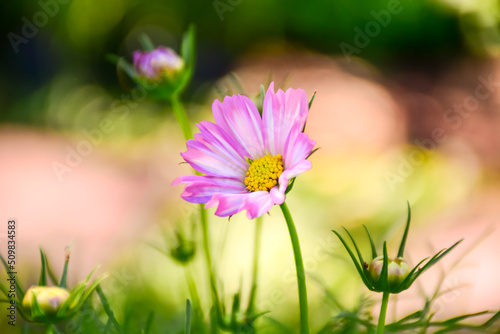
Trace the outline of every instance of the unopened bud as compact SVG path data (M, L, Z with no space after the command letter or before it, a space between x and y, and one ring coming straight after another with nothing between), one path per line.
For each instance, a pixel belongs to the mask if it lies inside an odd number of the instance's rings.
M405 279L407 277L411 270L407 263L402 257L399 257L395 259L388 258L388 282L390 289L395 288L399 286ZM383 266L384 258L383 256L378 256L369 264L368 270L370 277L373 281L378 281L380 277Z
M33 294L35 297L38 305L40 309L47 317L55 316L59 310L62 304L68 299L70 295L68 290L58 287L37 286L29 288L24 297L22 304L25 310L30 313L32 308L33 302Z
M164 75L167 77L173 77L184 68L184 60L174 51L172 49L161 46L151 51L142 51L138 50L133 53L133 60L134 66L138 74L149 79L159 79Z

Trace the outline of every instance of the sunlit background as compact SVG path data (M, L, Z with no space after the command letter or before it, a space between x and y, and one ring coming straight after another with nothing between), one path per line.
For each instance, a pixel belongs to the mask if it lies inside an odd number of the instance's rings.
M389 240L389 252L396 253L406 215L406 200L413 206L413 221L406 251L411 265L462 238L466 240L437 267L422 276L421 282L391 301L388 314L389 322L419 309L445 273L443 293L436 304L436 317L441 319L464 313L499 309L500 211L500 2L492 0L311 1L245 0L186 1L88 0L4 1L0 3L2 38L0 89L0 221L18 219L18 269L24 285L35 284L39 268L38 247L45 248L57 272L62 268L65 246L74 243L69 279L72 283L82 280L95 264L110 275L104 285L119 320L134 313L130 328L144 322L151 310L157 311L156 327L171 326L173 333L182 328L187 290L183 268L150 246L167 247L161 233L190 223L198 207L180 199L181 186L171 187L172 179L192 172L178 154L186 150L183 136L169 107L133 92L134 83L110 61L114 54L131 61L131 53L140 47L138 36L146 32L155 44L179 49L181 37L191 22L196 26L196 72L182 99L192 122L212 120L212 101L239 92L259 101L260 84L304 89L310 98L317 91L307 124L307 131L321 149L312 156L313 169L299 177L287 201L296 222L307 272L312 328L317 331L338 311L330 304L324 289L334 294L348 308L354 308L367 292L342 246L330 230L345 226L364 239L362 224L368 225L381 248L383 240ZM299 324L294 265L288 233L278 207L264 217L257 308L272 318L293 328ZM209 223L217 272L229 306L233 295L242 287L244 301L248 299L255 224L240 213L229 221L209 213ZM208 309L209 293L201 247L200 229L195 230L198 250L194 267L204 305ZM0 231L0 253L6 253L6 231ZM274 322L260 319L271 334ZM362 249L369 255L368 242Z

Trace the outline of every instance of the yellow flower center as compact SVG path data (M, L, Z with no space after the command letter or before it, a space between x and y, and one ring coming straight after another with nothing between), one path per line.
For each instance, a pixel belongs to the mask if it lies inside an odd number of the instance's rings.
M282 155L279 154L275 156L265 156L250 162L250 166L246 174L244 182L248 190L252 192L255 191L269 191L273 187L278 184L278 179L283 171L283 164Z

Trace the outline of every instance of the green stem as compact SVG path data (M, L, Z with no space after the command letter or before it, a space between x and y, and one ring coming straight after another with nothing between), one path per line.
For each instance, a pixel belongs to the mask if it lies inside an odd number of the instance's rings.
M186 141L193 138L193 136L191 128L184 109L179 99L179 95L177 94L173 94L170 99L170 100L174 114L182 130L184 137Z
M209 236L207 218L206 211L204 208L204 204L200 204L200 217L202 228L203 242L208 270L213 302L217 313L219 316L220 309L217 289L210 251ZM186 141L193 138L191 128L184 109L180 101L178 94L173 94L170 99L173 111L178 122L181 128Z
M251 291L247 311L247 315L251 316L254 312L254 307L257 289L258 269L259 257L261 240L262 228L262 223L263 217L258 217L255 222L255 238L253 260L252 283Z
M386 315L387 311L388 302L390 293L388 292L383 292L383 296L382 301L380 313L379 317L377 330L377 334L383 334L384 332Z
M49 324L46 329L46 334L53 334L58 333L57 329L56 329L54 324Z
M305 272L303 264L299 241L296 229L292 218L289 209L284 201L280 206L287 224L290 236L294 254L296 269L298 285L299 305L300 309L301 329L300 334L309 334L308 313L307 292L306 285L306 281Z
M196 321L200 321L201 324L203 321L203 311L201 307L201 304L199 296L194 279L190 270L187 266L184 269L187 283L189 291L191 296L194 312L196 316Z
M209 240L208 225L206 211L203 204L200 204L200 212L201 220L204 251L206 257L206 261L208 269L210 285L211 287L212 299L215 311L218 319L221 319L219 297L213 268L212 263ZM216 323L211 325L215 328L214 331L217 332Z

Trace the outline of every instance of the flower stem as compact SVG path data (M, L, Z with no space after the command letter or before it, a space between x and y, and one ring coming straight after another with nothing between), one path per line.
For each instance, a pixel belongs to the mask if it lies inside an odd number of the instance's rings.
M49 324L46 329L46 330L45 334L55 334L59 333L56 328L54 324Z
M186 141L193 138L193 136L191 128L184 109L181 103L180 102L179 95L177 94L173 94L170 99L170 103L171 103L174 114L182 130L184 137Z
M299 305L300 309L301 329L300 334L309 334L308 313L307 293L306 286L306 281L304 268L302 258L299 241L296 229L292 218L289 209L284 201L280 206L287 224L290 236L294 254L296 269L298 285Z
M254 307L257 289L258 269L259 257L261 240L262 228L262 223L263 217L258 217L255 222L255 237L254 248L253 261L252 282L251 291L247 311L247 315L250 316L255 312Z
M208 267L209 278L211 289L212 298L214 306L215 311L219 320L221 316L220 313L220 307L219 298L212 262L209 239L208 227L206 211L203 204L200 204L200 213L201 219L202 231L204 250L206 258L207 267ZM214 328L217 324L213 324Z
M376 334L383 334L384 332L386 315L387 311L388 302L390 293L388 292L383 292L383 296L382 301L380 313L379 317L377 330Z
M190 270L190 268L186 267L184 269L185 272L186 280L191 297L193 305L193 307L196 319L195 321L199 321L201 325L203 321L203 311L201 305L200 299L198 293L194 279Z

